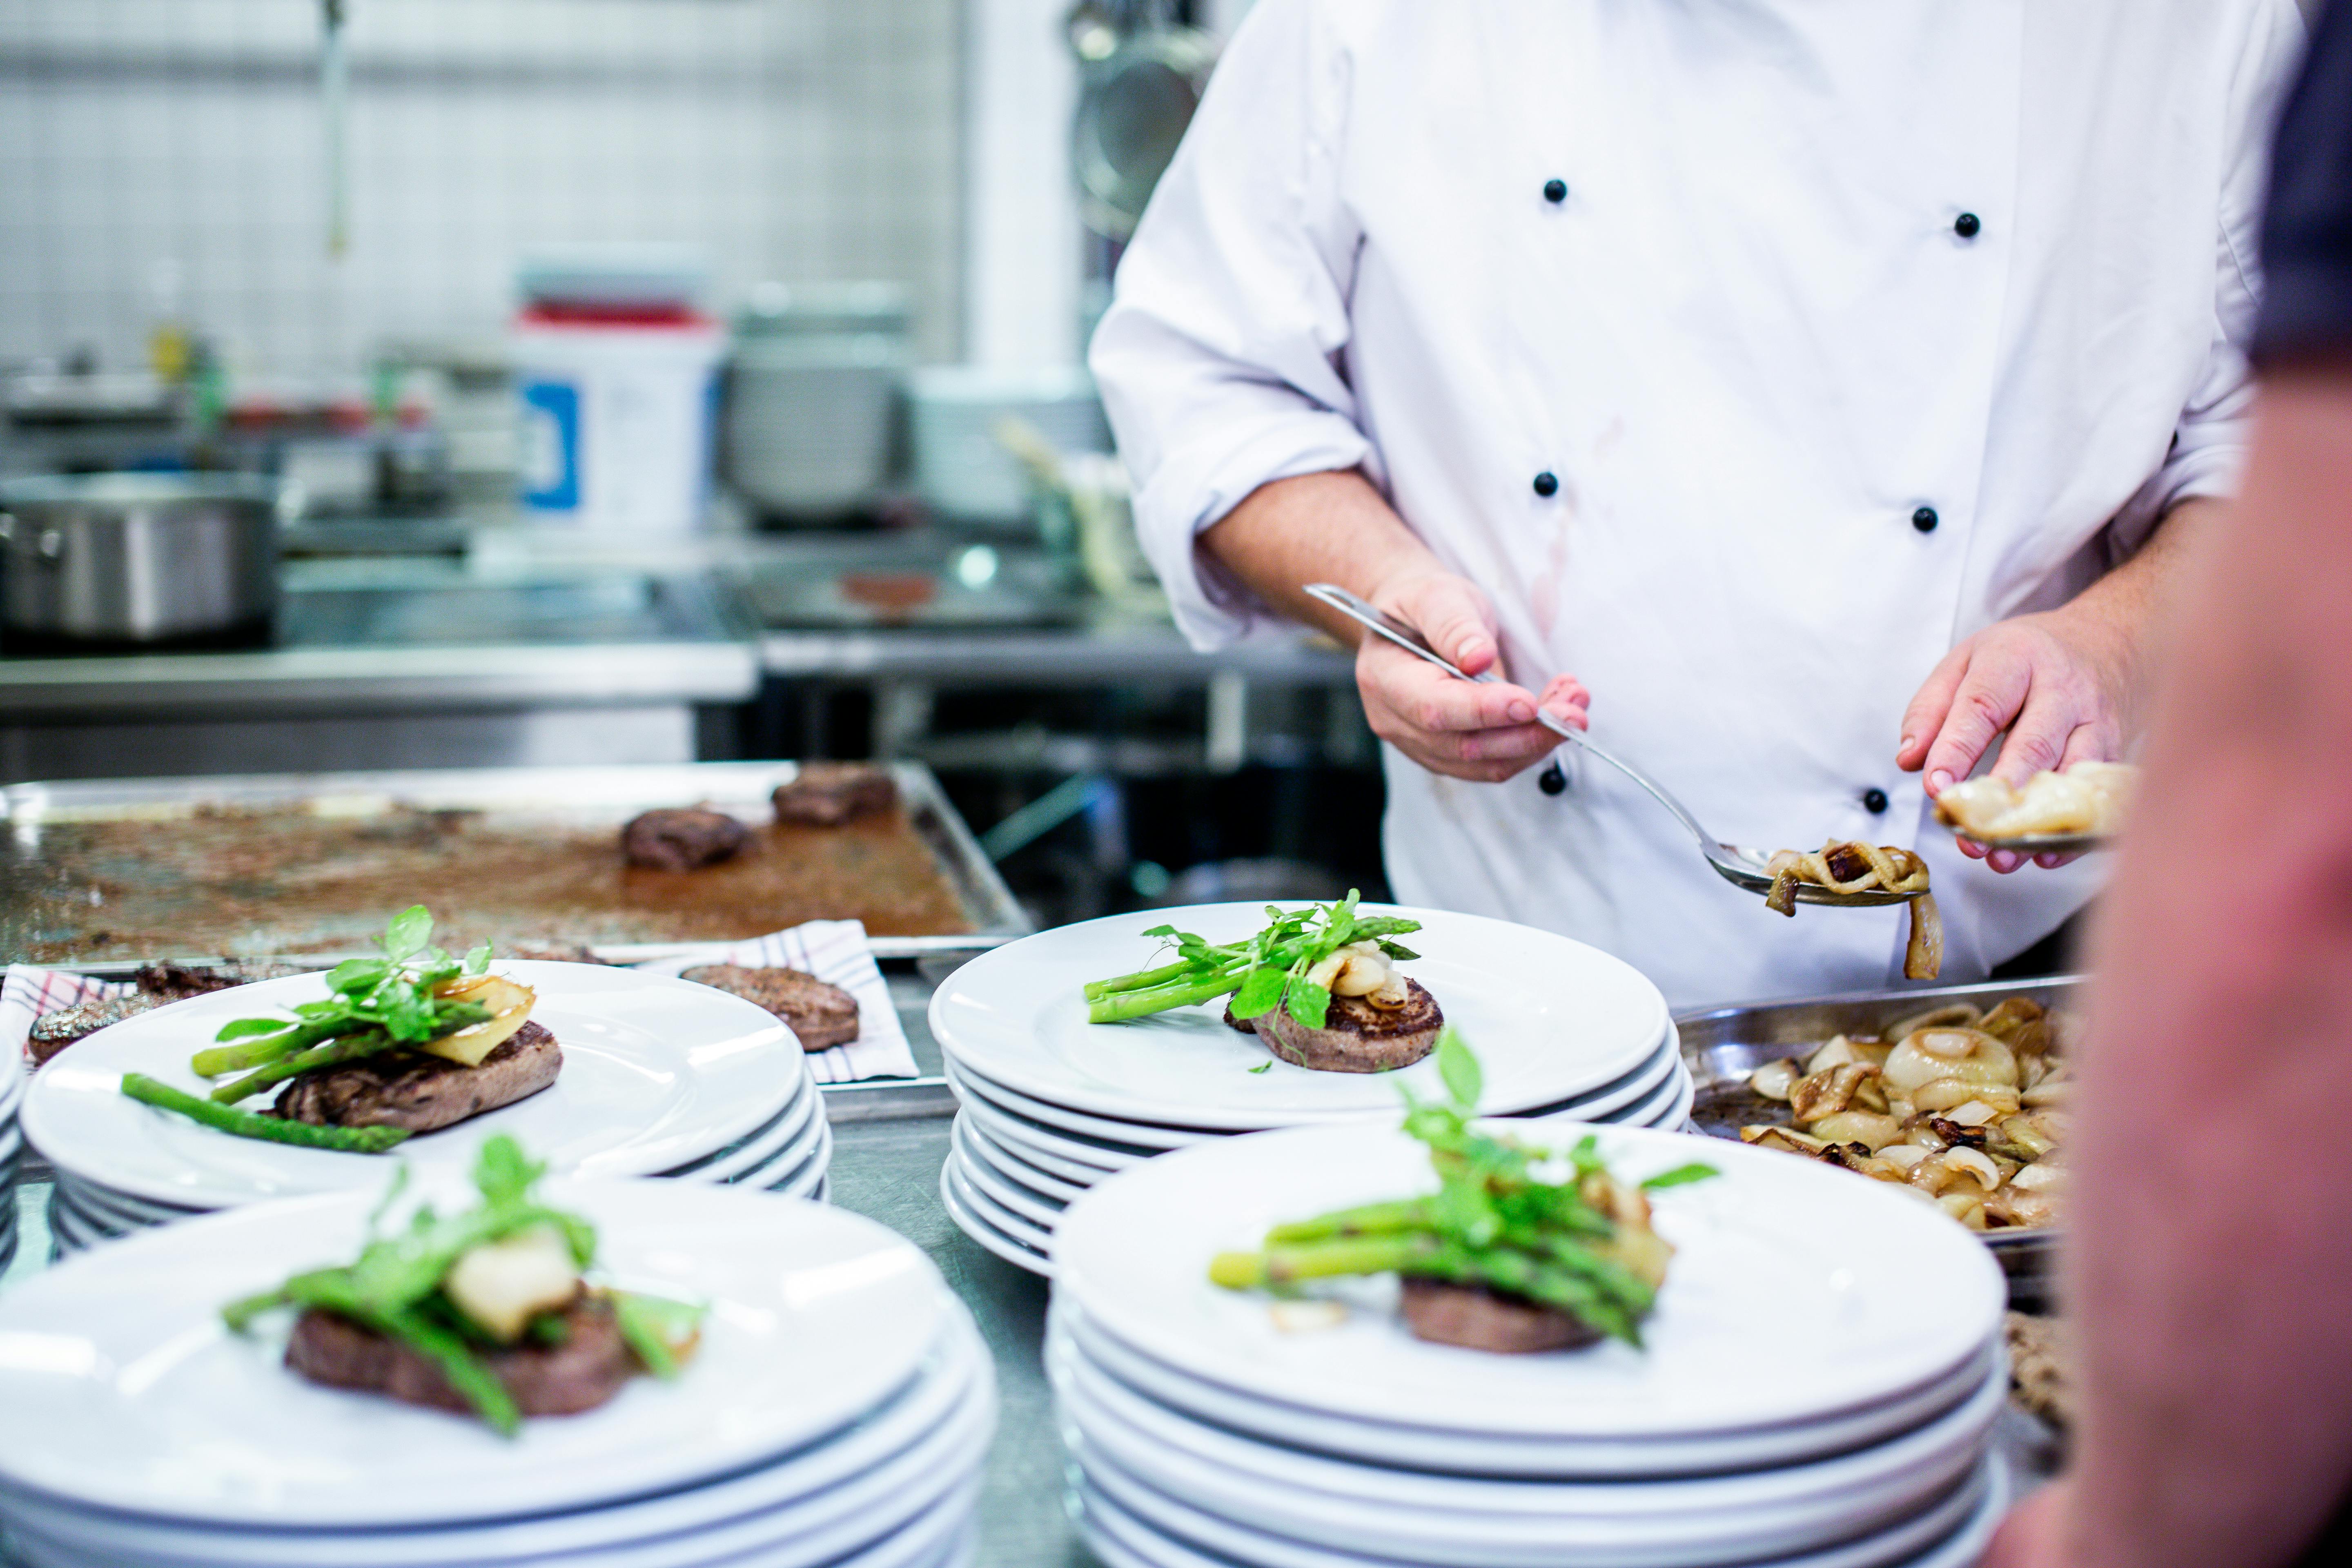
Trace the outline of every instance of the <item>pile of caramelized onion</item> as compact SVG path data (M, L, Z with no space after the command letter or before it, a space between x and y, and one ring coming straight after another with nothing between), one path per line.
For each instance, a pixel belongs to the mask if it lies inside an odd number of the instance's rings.
M1757 1068L1748 1079L1751 1091L1790 1106L1788 1122L1742 1128L1743 1142L1799 1153L1906 1187L1975 1230L2040 1227L2053 1224L2064 1180L2063 1159L2071 1080L2062 1047L2063 1019L2025 998L2011 997L1985 1014L1968 1005L1952 1005L1901 1022L1880 1037L1836 1036L1802 1060L1781 1058Z

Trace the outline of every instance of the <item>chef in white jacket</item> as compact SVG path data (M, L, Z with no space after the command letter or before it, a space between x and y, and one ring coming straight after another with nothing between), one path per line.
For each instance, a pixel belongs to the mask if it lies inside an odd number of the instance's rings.
M1548 926L1624 956L1680 1005L1875 986L1900 976L1902 911L1806 909L1787 921L1712 874L1682 828L1619 775L1577 752L1529 721L1540 702L1647 768L1725 838L1768 850L1852 838L1914 847L1928 859L1946 928L1946 979L1972 979L2052 931L2094 889L2097 859L2004 876L1932 823L1928 796L1984 763L2006 775L2127 751L2155 614L2199 520L2233 484L2249 395L2241 353L2256 287L2252 242L2272 100L2303 36L2292 0L1260 0L1238 31L1125 259L1090 357L1137 488L1137 525L1188 637L1207 649L1294 617L1356 635L1297 588L1335 580L1414 623L1465 668L1499 664L1511 685L1470 687L1371 638L1358 652L1359 688L1386 757L1385 865L1398 899Z

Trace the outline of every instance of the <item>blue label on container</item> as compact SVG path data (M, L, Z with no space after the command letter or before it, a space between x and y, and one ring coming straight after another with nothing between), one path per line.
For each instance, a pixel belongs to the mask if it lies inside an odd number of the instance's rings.
M521 386L522 415L519 435L522 497L525 506L546 510L576 511L580 505L580 399L577 385L562 381L534 381Z

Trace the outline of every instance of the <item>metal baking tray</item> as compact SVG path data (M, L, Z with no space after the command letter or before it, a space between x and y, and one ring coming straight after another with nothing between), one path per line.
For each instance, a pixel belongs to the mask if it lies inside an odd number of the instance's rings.
M509 768L18 784L0 790L9 832L0 858L0 959L44 962L330 953L361 947L397 903L426 901L457 937L470 920L498 920L498 942L575 941L613 958L653 957L682 942L751 936L813 917L863 918L882 957L971 950L1026 933L1033 926L925 766L889 763L901 809L835 829L773 828L758 853L702 873L625 872L616 852L618 827L641 809L708 804L766 824L769 793L795 775L797 763L765 762L640 766ZM532 870L542 842L547 866L588 867L539 892L530 877L436 898L430 872L437 865L480 866L452 848L477 831ZM329 841L320 865L306 865L285 839L293 831ZM754 874L775 877L799 901L772 903ZM146 850L144 828L184 833Z
M1698 1089L1691 1121L1705 1134L1736 1140L1755 1102L1744 1093L1746 1076L1760 1064L1795 1053L1795 1047L1823 1043L1837 1034L1878 1034L1887 1024L1950 1002L1966 1002L1987 1010L2004 998L2020 995L2053 1010L2080 1010L2084 977L2071 975L2034 980L1885 991L1698 1010L1676 1016L1684 1056ZM2012 1301L2023 1308L2045 1304L2053 1287L2058 1231L2053 1227L1990 1230L1981 1236L2008 1277Z

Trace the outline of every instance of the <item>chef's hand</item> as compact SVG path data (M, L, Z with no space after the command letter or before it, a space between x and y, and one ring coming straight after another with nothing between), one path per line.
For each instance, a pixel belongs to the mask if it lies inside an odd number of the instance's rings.
M1571 677L1555 677L1538 694L1508 683L1476 684L1462 681L1380 637L1364 635L1355 661L1358 686L1373 732L1433 773L1479 782L1502 783L1561 745L1560 737L1534 721L1538 706L1581 730L1590 696ZM1499 653L1491 611L1483 592L1462 577L1434 570L1417 570L1389 578L1366 595L1373 604L1419 628L1432 647L1472 676L1494 667Z
M2134 647L2128 635L2095 613L2074 605L1996 623L1958 644L1931 672L1906 710L1895 761L1905 771L1924 771L1930 797L1968 775L2005 728L2009 732L1991 773L2013 785L2022 785L2033 773L2088 760L2109 761L2120 756L2125 738L2124 714L2131 688ZM2026 864L2027 857L2012 851L1989 849L1962 838L1960 849L2005 875ZM2042 854L2031 858L2045 868L2065 864L2075 856Z

